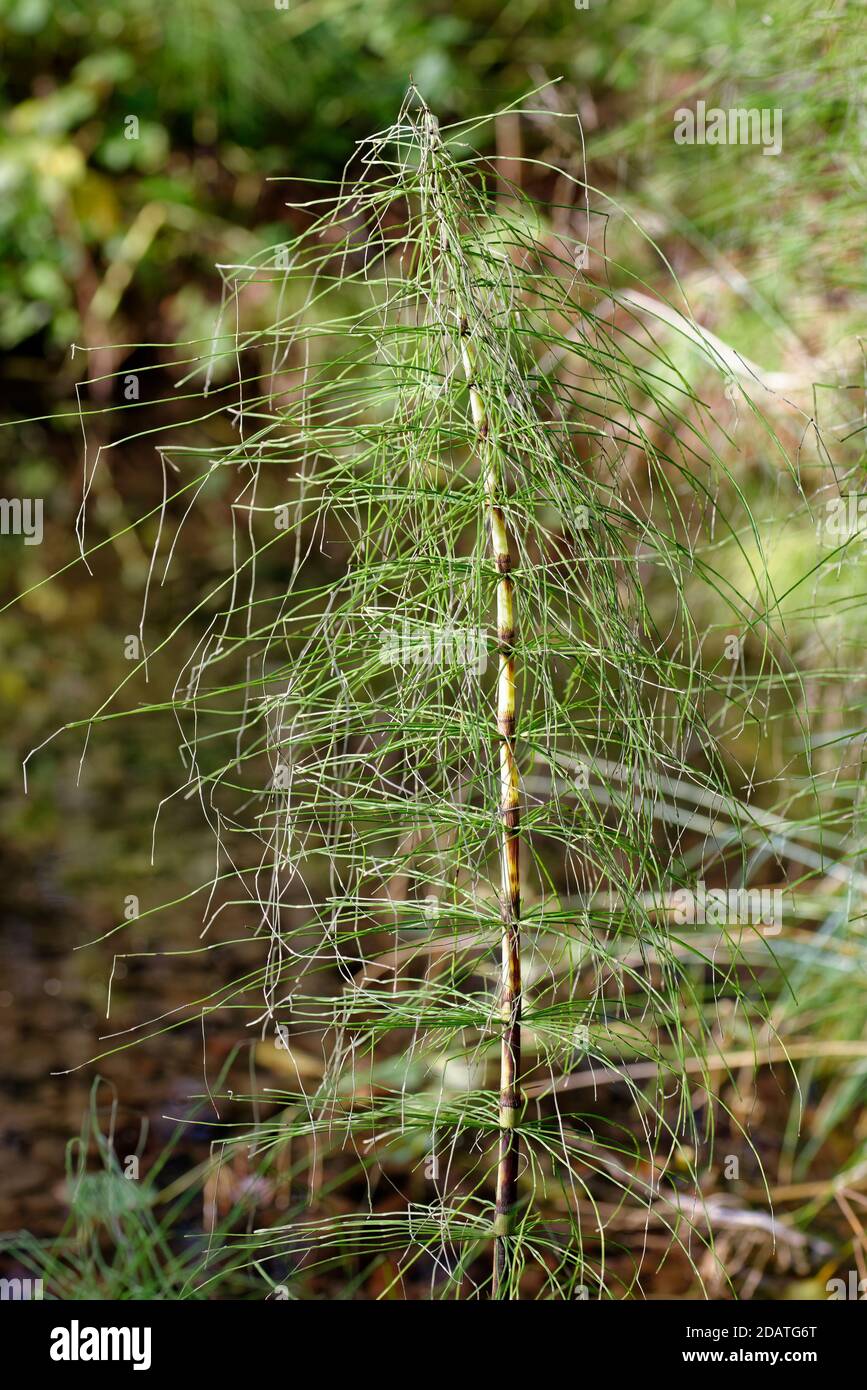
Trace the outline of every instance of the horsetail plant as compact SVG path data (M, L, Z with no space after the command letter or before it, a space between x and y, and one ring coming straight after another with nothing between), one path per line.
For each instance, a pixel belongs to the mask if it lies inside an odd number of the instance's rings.
M676 927L668 907L673 892L733 871L746 883L765 833L732 793L710 724L762 719L752 701L705 669L686 588L704 585L753 631L767 630L773 605L745 504L715 449L713 421L680 367L628 302L628 272L601 249L585 255L618 209L564 173L572 201L556 209L513 189L496 201L497 180L461 125L443 132L414 90L393 127L363 144L342 186L295 210L300 233L246 265L225 267L221 323L188 372L208 399L199 423L161 435L160 456L182 482L161 504L154 546L174 558L185 517L235 479L232 565L154 651L189 630L195 638L167 707L181 729L182 796L197 799L216 839L216 869L203 884L205 950L249 946L251 968L150 1033L232 1009L260 1038L256 1059L281 1081L256 1095L222 1094L226 1147L246 1147L261 1162L291 1152L287 1221L236 1236L257 1268L272 1260L304 1291L338 1268L349 1289L428 1289L436 1297L606 1297L640 1288L641 1261L607 1234L620 1210L637 1209L687 1261L713 1256L698 1167L711 1161L717 1106L695 1107L693 1095L707 1080L718 993L753 1020L762 1009L737 929L720 944ZM743 598L731 578L734 559L753 577L752 598ZM496 671L487 671L488 628L496 611ZM612 1107L594 1090L597 1077L623 1097ZM264 330L245 311L249 299L272 316ZM256 1100L261 1118L251 1130L242 1107ZM88 729L124 712L105 704ZM528 180L548 173L542 160L527 163ZM589 1089L597 1110L571 1100Z

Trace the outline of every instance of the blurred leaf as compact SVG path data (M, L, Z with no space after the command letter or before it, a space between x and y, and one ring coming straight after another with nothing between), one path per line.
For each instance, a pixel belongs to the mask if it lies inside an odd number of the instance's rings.
M108 179L88 169L82 180L73 191L73 206L85 238L105 240L117 231L121 224L119 204L113 187Z
M64 134L91 116L96 108L96 96L84 88L69 86L52 93L46 97L26 101L11 110L8 120L10 130L18 135L37 134L43 136L54 136Z

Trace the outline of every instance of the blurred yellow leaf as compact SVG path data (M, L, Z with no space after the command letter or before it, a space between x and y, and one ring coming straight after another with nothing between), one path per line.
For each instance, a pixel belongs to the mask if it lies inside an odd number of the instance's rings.
M71 143L59 143L44 141L32 141L30 148L32 167L43 180L54 182L67 186L72 186L80 180L85 170L85 160L80 150Z
M263 1041L257 1045L255 1055L257 1064L275 1073L289 1077L297 1083L303 1079L318 1080L322 1077L324 1064L323 1060L290 1045L278 1047L273 1042Z
M120 213L118 203L110 181L89 169L73 193L73 204L77 217L90 233L103 241L118 230L120 223Z

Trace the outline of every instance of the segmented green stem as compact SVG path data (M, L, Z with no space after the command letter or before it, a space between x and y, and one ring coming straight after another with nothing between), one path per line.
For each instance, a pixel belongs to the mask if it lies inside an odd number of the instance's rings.
M500 1133L496 1193L493 1283L493 1298L499 1297L508 1280L512 1220L517 1194L519 1138L516 1128L520 1111L521 995L520 933L519 787L515 748L516 699L515 694L515 606L508 533L502 509L498 504L499 482L496 452L489 434L489 421L475 373L475 354L467 322L461 322L462 361L468 384L479 457L484 473L492 551L499 577L497 592L497 635L498 645L497 730L499 735L502 935L501 1056L499 1106Z

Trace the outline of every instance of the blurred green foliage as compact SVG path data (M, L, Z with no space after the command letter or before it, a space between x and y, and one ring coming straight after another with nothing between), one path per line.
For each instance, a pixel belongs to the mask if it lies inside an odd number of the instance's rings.
M84 258L91 257L97 274L114 263L135 213L154 200L184 210L166 220L182 229L193 262L198 237L218 216L240 223L251 218L267 174L331 177L340 170L356 139L391 118L411 76L437 107L463 112L479 94L467 88L463 54L485 40L493 49L478 65L483 76L498 68L496 86L514 95L527 81L521 68L503 76L503 59L542 6L527 5L525 17L505 15L497 4L473 3L454 14L444 5L384 0L373 9L357 0L312 0L286 8L261 0L127 0L69 0L60 7L41 0L1 0L2 72L5 101L0 149L1 229L4 270L0 286L1 342L9 350L43 329L52 348L66 345L80 332L88 286L81 286ZM553 6L562 19L569 7Z
M784 0L707 6L699 0L594 0L582 11L569 0L467 0L459 7L437 0L244 0L63 0L0 0L0 68L4 93L0 124L0 345L11 350L38 334L53 351L79 339L92 297L107 274L122 284L104 307L115 309L131 280L154 303L177 288L172 278L212 277L221 230L283 219L280 185L265 183L268 175L325 179L339 173L358 139L390 122L411 79L442 117L467 117L500 107L547 79L563 79L561 108L581 111L589 158L600 176L631 189L648 215L675 214L679 232L700 246L712 238L738 250L758 241L775 267L768 294L778 298L789 290L789 275L808 270L824 231L793 215L781 241L778 224L761 215L769 193L785 212L808 170L819 194L835 193L852 213L864 186L852 153L864 134L856 45L864 39L858 6L837 3L835 20L807 14L795 25ZM677 151L671 140L671 114L678 101L695 97L768 106L780 101L785 82L786 155L778 161L717 149L713 180L705 179L707 150ZM125 244L138 213L157 204L162 224L132 248ZM853 283L855 243L850 258L835 256L823 268L843 284ZM784 254L792 259L781 284L776 266Z

